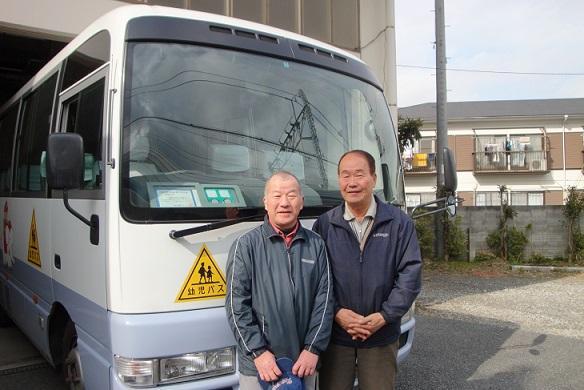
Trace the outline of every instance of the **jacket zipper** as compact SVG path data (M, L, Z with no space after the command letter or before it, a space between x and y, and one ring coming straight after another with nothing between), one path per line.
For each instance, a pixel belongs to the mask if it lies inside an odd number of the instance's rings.
M287 253L289 269L289 276L291 284L293 288L294 291L295 289L295 285L292 276L292 270L290 254L289 248L286 249Z
M367 237L362 251L360 247L360 242L356 234L350 229L357 242L359 249L359 264L360 268L359 281L359 302L360 314L364 313L362 304L363 300L363 256L365 249L367 245L370 240L370 237L373 231L374 226L372 226L368 236Z

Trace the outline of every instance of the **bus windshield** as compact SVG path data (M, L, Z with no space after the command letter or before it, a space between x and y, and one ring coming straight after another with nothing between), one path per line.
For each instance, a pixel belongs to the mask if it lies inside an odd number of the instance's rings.
M325 69L271 57L232 50L176 43L129 42L127 50L122 141L122 212L127 219L139 221L201 220L206 221L263 214L262 201L265 181L274 171L285 170L294 174L301 182L305 203L302 216L315 216L343 202L338 190L337 165L339 157L349 149L362 149L371 153L377 160L376 194L388 202L403 199L399 169L398 148L388 108L381 91L366 82ZM382 181L382 164L387 165L386 176Z

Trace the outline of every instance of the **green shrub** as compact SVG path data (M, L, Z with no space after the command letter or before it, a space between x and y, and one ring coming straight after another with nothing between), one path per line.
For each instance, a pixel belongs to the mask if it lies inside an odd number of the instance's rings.
M433 220L432 216L428 215L415 220L415 225L419 244L421 253L423 259L432 259L434 255L433 253L434 231Z
M467 248L467 236L463 229L460 228L461 220L460 216L453 219L448 219L447 232L446 231L447 245L446 249L449 259L456 260L465 260ZM434 227L434 219L431 214L415 220L416 231L422 256L425 259L434 259L434 242L435 238Z
M467 248L467 236L463 229L460 228L461 218L462 217L458 216L456 218L448 220L448 231L447 252L450 260L451 259L461 260L465 259Z
M508 261L513 262L519 262L523 257L524 250L529 241L526 234L531 228L531 224L526 226L525 231L512 226L507 229L507 247ZM504 253L501 253L502 230L498 229L489 234L486 240L488 246L495 256L504 257Z
M547 265L553 262L554 260L547 257L539 253L534 253L524 262L533 265Z
M519 262L523 257L524 250L528 243L527 235L524 231L515 227L511 227L507 232L508 236L507 246L508 250L509 261L515 262ZM525 229L529 231L529 227Z
M494 254L487 252L480 252L476 253L474 258L473 261L478 262L492 262L497 260L498 258Z

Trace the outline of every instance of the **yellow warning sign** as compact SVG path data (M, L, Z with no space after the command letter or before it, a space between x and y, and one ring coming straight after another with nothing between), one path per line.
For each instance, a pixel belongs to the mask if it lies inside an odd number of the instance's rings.
M194 264L190 270L186 279L182 286L176 299L176 303L196 300L225 297L226 293L226 285L225 276L213 258L207 247L203 244Z
M39 241L37 232L35 212L33 208L32 218L31 222L29 235L28 254L28 261L40 267L41 267L41 262Z

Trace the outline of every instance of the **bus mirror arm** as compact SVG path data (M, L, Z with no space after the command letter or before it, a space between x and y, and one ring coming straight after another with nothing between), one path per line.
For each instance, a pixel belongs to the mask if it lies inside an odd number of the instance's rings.
M90 227L90 242L94 245L98 245L99 241L99 216L92 214L89 220L73 209L69 203L68 194L69 190L82 187L84 170L84 150L83 139L79 134L73 133L53 133L48 136L46 157L47 167L47 182L49 187L56 190L63 190L63 200L65 208L77 218Z
M83 216L71 207L69 203L68 196L68 190L64 188L63 193L63 200L65 208L73 215L80 220L85 224L90 227L90 242L94 245L99 245L99 218L97 214L92 214L89 220Z
M445 211L447 211L450 216L454 216L456 213L456 206L464 201L463 198L452 196L454 195L449 195L449 196L441 198L420 204L414 207L411 212L411 218L416 219L424 216L433 214ZM439 203L444 201L444 205L442 207L429 211L417 214L415 214L417 210L430 205Z

